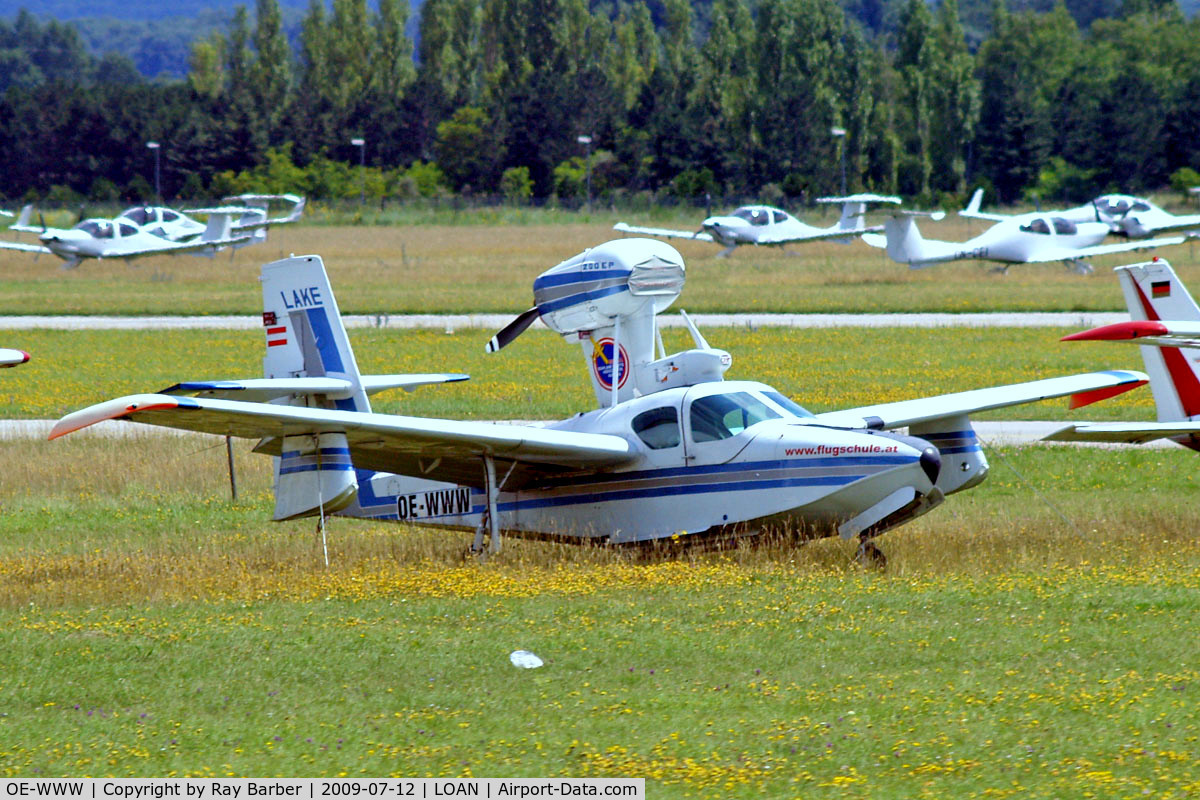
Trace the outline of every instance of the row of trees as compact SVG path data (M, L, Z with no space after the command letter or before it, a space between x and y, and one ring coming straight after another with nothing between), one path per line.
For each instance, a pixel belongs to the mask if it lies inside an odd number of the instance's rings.
M974 53L968 48L955 0L945 0L932 12L924 0L904 0L893 37L871 37L832 0L714 0L702 36L688 0L589 6L588 0L425 0L417 53L406 33L407 1L313 0L294 48L285 35L277 0L257 0L254 15L240 7L227 31L194 43L187 82L157 83L110 79L116 71L81 62L64 73L55 53L79 54L70 46L41 47L37 54L46 80L14 82L0 98L0 164L9 196L61 186L96 196L148 175L147 139L163 142L165 194L192 193L296 169L318 193L331 164L356 165L360 152L350 139L365 138L373 192L445 191L543 197L581 192L585 164L578 136L591 135L595 191L807 197L838 190L843 158L848 186L929 198L983 184L1008 201L1032 189L1051 194L1159 187L1179 167L1200 167L1200 23L1185 20L1174 3L1127 0L1122 19L1101 19L1082 32L1062 5L1047 13L1011 12L994 0L990 32ZM25 21L24 41L70 39L69 27Z

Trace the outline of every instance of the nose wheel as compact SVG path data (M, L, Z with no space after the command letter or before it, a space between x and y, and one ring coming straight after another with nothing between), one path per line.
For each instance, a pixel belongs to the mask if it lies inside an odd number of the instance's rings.
M885 568L887 563L887 559L885 555L874 543L870 538L860 536L860 543L855 557L857 562L862 566L866 568L881 570Z

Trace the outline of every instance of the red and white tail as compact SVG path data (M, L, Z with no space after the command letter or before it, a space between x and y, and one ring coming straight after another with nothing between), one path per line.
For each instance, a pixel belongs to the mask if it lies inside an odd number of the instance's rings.
M1161 258L1148 262L1116 268L1132 321L1200 323L1200 308L1167 261ZM1180 421L1200 418L1200 347L1141 345L1141 351L1155 401L1159 421Z

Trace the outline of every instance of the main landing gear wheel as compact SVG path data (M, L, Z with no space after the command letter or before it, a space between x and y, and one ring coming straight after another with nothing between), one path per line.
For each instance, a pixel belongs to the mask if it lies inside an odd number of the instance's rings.
M885 554L869 539L860 539L860 544L856 556L858 563L864 567L875 569L882 569L886 567L887 560Z

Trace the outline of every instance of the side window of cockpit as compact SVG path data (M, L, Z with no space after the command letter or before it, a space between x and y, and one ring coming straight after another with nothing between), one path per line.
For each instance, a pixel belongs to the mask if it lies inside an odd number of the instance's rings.
M146 210L142 208L131 208L121 216L138 225L143 225L146 221Z
M1068 235L1073 235L1078 233L1078 228L1072 221L1062 218L1054 218L1053 223L1054 229L1057 234Z
M127 237L132 236L136 234L136 230L133 226L122 223L119 227L120 229L120 235L123 237Z
M1020 226L1020 230L1027 232L1042 234L1049 234L1050 230L1046 220L1042 218L1036 218L1028 225L1024 226Z
M677 410L673 407L664 407L646 411L634 417L631 424L633 430L642 441L651 449L664 449L676 447L680 444L681 438Z
M769 222L768 212L761 210L759 210L752 213L750 221L753 226L765 226Z
M768 419L780 418L781 415L753 396L743 391L729 394L708 396L693 401L690 412L691 433L693 441L698 443L722 440L736 435L753 425Z
M773 219L774 223L781 223L785 221L786 217L785 213L777 210L772 212Z
M167 222L171 222L175 221L179 218L178 214L172 211L168 210L164 210L162 213L162 217L163 221Z

